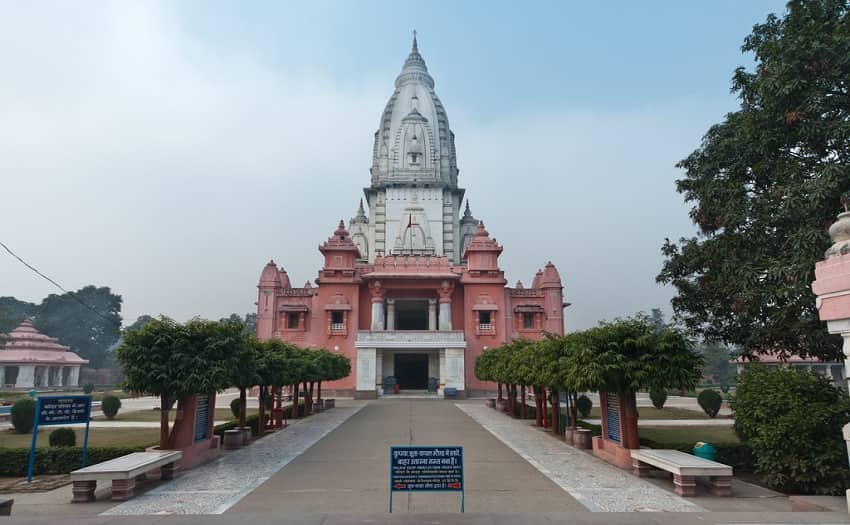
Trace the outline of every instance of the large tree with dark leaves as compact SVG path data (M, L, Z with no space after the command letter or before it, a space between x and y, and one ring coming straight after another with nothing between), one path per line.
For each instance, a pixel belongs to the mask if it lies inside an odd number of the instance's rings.
M693 206L690 215L699 228L698 236L673 242L668 239L662 250L667 259L657 281L673 284L678 292L672 303L677 314L688 326L707 338L739 346L749 355L772 351L829 358L840 356L838 336L830 336L818 318L811 288L814 267L830 244L827 229L839 210L840 197L850 189L850 4L847 0L796 0L789 2L783 18L771 15L746 38L742 50L755 56L755 70L737 69L731 87L741 100L741 109L727 115L724 121L708 130L700 147L677 165L687 171L676 187Z
M110 361L108 354L109 347L118 341L120 334L122 297L112 293L109 287L96 287L90 285L69 294L58 295L52 294L43 300L37 311L34 324L39 331L59 338L61 343L68 345L83 357L90 360L89 366L95 368L108 365Z

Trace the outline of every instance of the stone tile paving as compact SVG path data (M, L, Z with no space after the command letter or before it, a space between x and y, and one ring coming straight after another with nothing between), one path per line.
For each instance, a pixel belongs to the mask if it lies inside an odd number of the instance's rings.
M486 406L482 402L469 403L459 403L455 405L586 507L593 512L702 512L703 508L685 499L634 476L595 457L565 444L521 421L513 419Z
M105 511L101 515L199 514L221 514L349 418L365 406L364 402L346 402L345 404L302 420L293 421L287 429L277 432L257 441L250 446L231 452L212 462L189 471L174 480Z

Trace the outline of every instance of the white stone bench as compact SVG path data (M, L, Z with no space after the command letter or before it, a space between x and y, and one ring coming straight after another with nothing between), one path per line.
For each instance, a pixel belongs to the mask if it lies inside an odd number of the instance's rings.
M709 477L712 494L719 496L731 496L731 481L733 473L733 467L712 461L676 450L658 449L640 449L631 451L631 455L634 474L640 477L648 474L650 466L672 473L676 493L682 496L696 496L696 477L705 476Z
M112 500L123 501L132 498L137 477L143 476L146 472L159 468L161 469L161 479L172 479L177 467L175 463L182 458L182 451L153 451L133 453L71 472L70 476L73 483L73 502L83 502L94 501L97 481L105 480L112 481Z

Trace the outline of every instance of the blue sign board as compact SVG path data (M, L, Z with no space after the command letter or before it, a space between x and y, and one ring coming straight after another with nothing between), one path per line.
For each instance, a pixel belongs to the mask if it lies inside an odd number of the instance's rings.
M40 397L36 399L35 419L32 431L32 439L28 465L28 482L32 481L35 453L39 426L78 424L86 424L85 429L81 468L86 466L87 456L87 449L92 399L90 395L66 395L64 396L50 396Z
M389 511L392 512L392 497L394 492L461 492L461 512L464 512L464 499L463 446L392 446L390 450L390 490Z
M194 442L198 442L208 438L209 416L210 409L209 402L209 396L205 395L198 395L196 399L194 435Z
M617 395L612 393L606 393L606 423L607 439L619 444L621 443L620 409L620 403Z

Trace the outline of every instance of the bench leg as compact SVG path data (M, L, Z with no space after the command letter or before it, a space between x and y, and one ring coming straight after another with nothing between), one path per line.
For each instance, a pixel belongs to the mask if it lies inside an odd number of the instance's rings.
M632 459L633 474L638 477L647 477L652 469L650 465L643 463L636 459Z
M169 480L173 479L178 467L176 462L170 463L162 466L160 470L160 478L163 480Z
M681 476L674 474L673 477L674 485L676 494L683 496L696 496L696 476Z
M72 502L89 502L95 500L96 481L92 480L88 480L86 481L74 481L72 490L73 494Z
M114 501L126 501L133 497L135 485L135 478L131 479L120 479L112 480L112 495L111 499Z
M710 493L716 496L732 496L731 482L732 480L731 476L716 476L714 477L710 477Z

